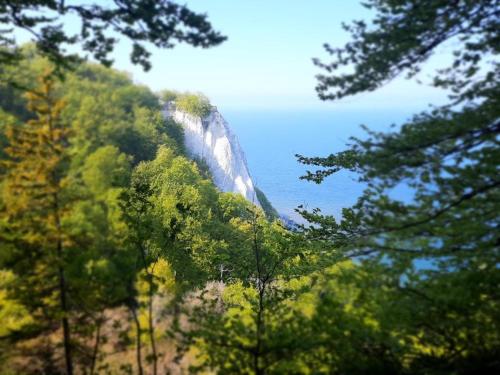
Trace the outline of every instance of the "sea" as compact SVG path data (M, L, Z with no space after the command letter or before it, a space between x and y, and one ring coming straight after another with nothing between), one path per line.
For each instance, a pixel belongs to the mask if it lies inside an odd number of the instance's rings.
M324 156L347 149L352 137L366 138L366 132L359 126L363 124L376 131L393 131L411 116L411 111L405 110L328 110L228 110L220 109L223 115L238 138L245 153L250 172L254 182L266 195L278 212L299 223L305 222L295 210L300 205L308 209L319 208L326 214L332 215L339 220L343 208L353 205L366 187L357 180L357 176L352 173L343 171L327 178L323 183L319 184L300 179L308 169L313 171L315 166L306 166L299 163L296 158L296 154L307 156ZM407 200L409 193L407 189L401 189L391 194L397 198Z

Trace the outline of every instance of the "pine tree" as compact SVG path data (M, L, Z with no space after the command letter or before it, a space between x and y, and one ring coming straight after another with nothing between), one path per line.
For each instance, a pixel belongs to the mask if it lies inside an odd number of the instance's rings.
M7 173L4 179L3 196L5 207L1 214L5 227L5 239L14 245L10 260L14 270L19 276L15 294L31 311L38 323L37 331L52 329L53 321L59 321L62 328L66 373L69 375L73 373L67 280L65 275L66 249L69 239L65 234L62 225L63 217L67 211L67 204L64 192L69 129L61 121L61 112L65 104L55 98L54 85L49 73L41 78L38 89L26 94L29 110L37 116L21 126L8 128L7 137L9 144L5 151L9 159L5 161Z
M500 238L498 229L500 220L500 181L498 171L500 122L499 101L500 97L499 30L499 1L371 0L364 5L375 12L372 22L357 21L345 26L352 40L340 48L325 46L332 60L328 62L314 61L323 71L318 77L317 91L322 100L334 100L377 89L399 76L414 77L437 48L446 43L452 48L452 64L432 74L432 86L451 90L450 103L419 114L408 120L397 130L386 133L369 131L365 139L353 138L349 149L324 157L299 157L299 161L317 168L303 177L317 183L342 170L356 173L366 188L354 206L344 209L340 222L318 210L299 210L311 224L307 233L311 237L328 241L347 256L363 256L364 262L375 261L382 270L379 280L388 280L388 274L399 292L392 306L407 306L406 312L413 318L402 325L409 336L419 337L420 345L428 350L413 353L412 373L497 373L500 368L498 360L500 336L495 328L499 323ZM407 200L395 199L392 189L404 186L411 192Z

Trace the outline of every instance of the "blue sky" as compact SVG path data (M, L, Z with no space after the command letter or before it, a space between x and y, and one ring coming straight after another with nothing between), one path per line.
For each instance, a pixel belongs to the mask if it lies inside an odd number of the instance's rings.
M187 4L191 9L208 14L210 20L216 29L228 36L228 40L220 46L208 49L198 49L183 44L169 50L152 49L153 68L148 72L143 72L139 66L132 65L129 60L130 46L129 42L121 42L113 53L115 68L130 72L136 82L145 84L157 91L165 88L186 91L196 91L205 93L215 105L230 109L371 109L389 110L393 107L423 109L429 103L438 104L444 101L445 95L441 92L425 86L399 79L375 93L364 94L335 103L325 103L317 99L314 87L316 82L314 76L320 72L312 63L312 57L328 58L321 45L326 42L338 47L348 41L349 35L342 30L341 23L360 18L369 19L371 14L355 0L251 0L188 0ZM74 28L76 24L69 19L67 28ZM19 41L24 40L23 35L19 33Z

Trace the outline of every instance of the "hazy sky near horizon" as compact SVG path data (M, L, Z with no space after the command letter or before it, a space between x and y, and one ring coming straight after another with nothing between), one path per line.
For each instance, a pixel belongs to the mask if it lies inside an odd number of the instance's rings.
M341 23L357 19L368 19L373 15L356 0L240 0L187 0L186 4L193 10L207 13L213 26L227 36L228 40L219 46L206 49L195 48L187 45L178 45L174 49L162 50L152 47L152 69L147 72L129 62L130 43L125 41L120 43L112 54L115 68L130 72L135 81L146 85L156 91L163 89L204 92L216 106L231 109L356 109L387 110L393 108L424 109L429 104L439 104L445 100L445 93L429 87L401 79L395 81L374 93L369 93L343 99L340 103L322 102L317 98L314 88L316 83L315 75L321 72L312 62L312 57L330 59L321 46L326 42L339 47L349 40L349 35L341 28ZM73 22L68 21L67 29L76 27ZM23 35L19 34L18 41L23 41ZM442 60L439 55L435 60Z

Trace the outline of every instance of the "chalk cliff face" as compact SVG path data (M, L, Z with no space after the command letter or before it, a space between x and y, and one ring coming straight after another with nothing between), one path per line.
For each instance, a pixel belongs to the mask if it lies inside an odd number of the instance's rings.
M173 103L167 103L164 109L164 115L173 119L184 128L185 146L190 156L204 160L212 175L214 184L222 191L239 193L249 201L260 206L256 194L254 185L250 175L245 157L237 138L230 129L227 123L214 106L209 115L203 118L178 110Z

